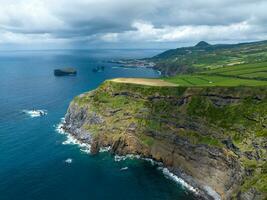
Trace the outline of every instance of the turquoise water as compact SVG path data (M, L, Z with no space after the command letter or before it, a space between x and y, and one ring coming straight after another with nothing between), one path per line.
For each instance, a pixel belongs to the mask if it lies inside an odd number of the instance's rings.
M158 73L150 69L130 69L116 68L114 64L110 64L105 61L116 58L136 58L156 55L160 50L109 50L87 51L68 51L20 51L0 52L0 186L0 200L50 200L57 199L84 200L125 199L129 200L156 199L162 200L167 199L194 199L193 195L180 185L164 176L162 172L148 162L140 160L130 160L115 162L113 157L107 153L103 153L93 156L83 153L78 146L61 144L67 139L65 135L58 134L54 129L64 115L71 100L80 93L94 89L104 80L117 77L157 77ZM77 68L79 74L75 77L53 77L53 68L72 66ZM22 111L34 109L47 109L47 116L33 118ZM99 65L105 65L105 71L100 73L93 73L92 69ZM120 169L128 167L125 171ZM71 160L71 163L65 162Z

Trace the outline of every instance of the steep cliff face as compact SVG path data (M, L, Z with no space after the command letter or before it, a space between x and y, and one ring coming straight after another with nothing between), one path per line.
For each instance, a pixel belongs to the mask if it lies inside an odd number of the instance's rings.
M160 87L121 83L106 81L96 90L81 95L75 98L71 104L65 117L64 129L80 140L92 144L91 153L97 153L100 147L111 146L114 154L139 154L145 157L149 157L162 162L177 175L183 178L207 197L226 199L265 199L267 190L267 166L266 162L267 156L266 150L267 146L267 88L255 88L241 87L217 88L213 87L205 88Z

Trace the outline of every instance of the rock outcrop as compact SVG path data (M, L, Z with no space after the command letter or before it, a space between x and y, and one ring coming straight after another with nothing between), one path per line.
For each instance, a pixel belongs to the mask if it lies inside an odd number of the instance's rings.
M77 70L73 68L64 68L60 69L55 69L54 71L54 75L57 76L64 76L75 75L77 74Z
M96 90L80 95L73 100L65 117L64 129L81 141L90 143L92 153L97 153L101 147L111 146L111 152L121 155L130 154L138 154L144 157L149 157L161 162L173 172L198 189L201 195L209 199L264 199L266 195L267 166L266 162L267 156L267 134L267 88L229 87L194 88L176 87L156 87L106 81Z

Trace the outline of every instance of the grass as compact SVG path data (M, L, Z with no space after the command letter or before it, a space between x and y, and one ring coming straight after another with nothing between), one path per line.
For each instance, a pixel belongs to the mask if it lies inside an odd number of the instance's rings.
M198 133L194 131L188 131L180 130L178 134L183 137L187 139L193 144L205 144L211 146L217 147L221 147L223 146L221 142L218 140L210 136L205 136L201 135Z
M265 77L263 72L266 68L266 63L258 65L242 65L227 67L191 75L184 75L163 79L166 81L173 81L177 86L173 88L173 84L167 84L156 79L120 79L116 81L105 81L98 89L94 91L75 98L74 100L79 106L83 106L91 111L95 112L104 118L104 124L98 124L83 127L91 133L93 137L99 137L104 135L106 141L116 141L121 137L127 134L135 135L140 141L143 146L147 148L152 148L159 144L167 141L172 143L176 141L182 139L193 145L203 145L215 148L226 149L225 139L232 140L233 144L238 148L242 154L239 158L235 152L228 149L225 153L230 156L236 156L244 168L252 171L252 174L244 176L244 180L241 188L241 192L246 192L252 187L261 192L266 193L267 189L267 176L266 151L264 142L267 133L266 126L267 120L266 116L267 110L267 87L225 87L228 86L238 86L242 85L251 86L267 86L266 81L256 79L261 76ZM185 96L190 96L184 101L178 101ZM246 157L244 153L249 153L253 158ZM217 105L218 99L225 102ZM223 87L207 87L209 86L225 86ZM232 76L246 76L240 78ZM230 102L232 98L234 102Z
M230 66L212 70L200 73L196 73L189 75L179 75L172 77L167 78L163 78L165 81L176 84L179 86L267 86L267 62L262 63L249 64Z
M142 134L139 136L142 142L146 145L150 147L154 144L155 139L151 137L147 136L143 134Z
M187 73L199 71L203 71L209 69L218 69L223 68L229 66L234 66L240 64L247 64L262 63L267 61L267 41L261 41L263 42L249 43L245 44L225 45L211 45L203 47L188 47L175 49L164 52L161 54L154 57L153 60L157 63L156 67L164 73L162 74L171 75L182 73Z

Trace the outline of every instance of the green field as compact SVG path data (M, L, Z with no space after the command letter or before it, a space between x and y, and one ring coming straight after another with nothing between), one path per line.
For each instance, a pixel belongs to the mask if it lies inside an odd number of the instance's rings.
M173 77L165 78L163 79L169 82L177 84L181 86L267 86L267 62L262 62L264 63L248 64L238 65L219 68L220 69L209 70L205 72L190 74L192 75L177 75Z
M163 75L168 76L172 76L178 74L187 74L195 72L202 72L206 70L210 70L231 67L242 64L249 64L262 63L267 62L267 41L261 41L259 42L245 43L241 44L221 45L213 45L203 42L196 45L197 46L189 47L179 48L166 51L152 58L152 61L156 63L155 68L161 71Z

